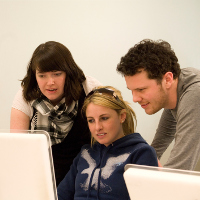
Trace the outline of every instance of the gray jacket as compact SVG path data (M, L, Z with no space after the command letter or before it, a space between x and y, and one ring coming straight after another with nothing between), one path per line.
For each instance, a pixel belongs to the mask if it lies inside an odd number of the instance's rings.
M195 167L200 157L200 71L196 69L192 68L185 68L181 69L181 73L178 80L177 97L177 104L175 109L164 109L154 138L152 144L155 149L157 153L158 158L160 158L171 142L175 139L174 146L170 154L169 158L164 167L181 169L190 170L194 170Z

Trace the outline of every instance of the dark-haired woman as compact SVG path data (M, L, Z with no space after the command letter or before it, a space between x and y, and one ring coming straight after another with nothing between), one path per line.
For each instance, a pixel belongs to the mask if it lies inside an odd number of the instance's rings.
M80 111L86 95L95 87L102 84L94 78L85 75L75 62L69 50L62 44L54 41L50 41L40 45L36 48L28 65L26 74L21 83L22 88L18 92L16 95L12 105L10 127L11 129L32 130L44 130L48 132L51 138L53 156L56 180L57 186L69 169L69 168L74 158L80 150L83 144L90 143L90 133L88 128L87 121L83 119Z

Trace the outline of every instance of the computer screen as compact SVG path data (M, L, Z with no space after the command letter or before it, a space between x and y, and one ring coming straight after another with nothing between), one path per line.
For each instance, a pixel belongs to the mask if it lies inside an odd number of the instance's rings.
M0 200L5 200L57 200L57 198L53 161L51 151L51 145L49 136L47 132L43 131L21 131L17 130L7 131L0 130Z
M129 194L131 200L190 200L200 200L200 172L189 171L185 170L170 169L168 168L154 167L139 165L129 164L125 166L124 177Z

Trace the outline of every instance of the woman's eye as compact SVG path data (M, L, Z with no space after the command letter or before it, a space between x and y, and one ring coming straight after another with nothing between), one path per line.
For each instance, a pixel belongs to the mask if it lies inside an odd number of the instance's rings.
M45 76L43 75L38 75L38 77L43 78Z
M105 121L106 120L110 118L108 117L102 117L101 119Z
M59 76L63 73L55 73L55 76Z
M89 119L88 121L87 119L88 123L93 123L95 121L93 119Z

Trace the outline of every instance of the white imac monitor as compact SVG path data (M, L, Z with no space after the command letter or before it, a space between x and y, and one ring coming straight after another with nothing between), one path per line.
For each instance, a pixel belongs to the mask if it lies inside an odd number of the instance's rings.
M0 131L0 200L57 200L57 197L55 180L50 140L48 133L44 131L11 131Z
M200 172L189 171L183 170L170 169L166 168L154 167L139 165L129 164L125 166L124 178L131 200L200 200Z

